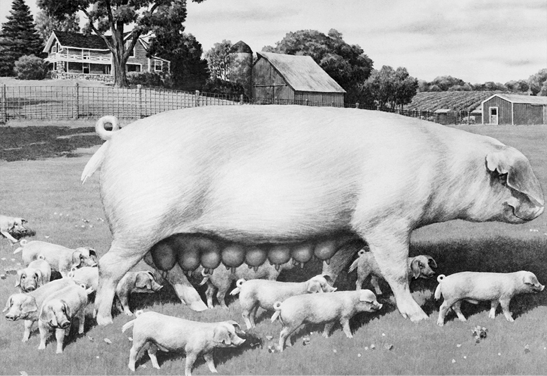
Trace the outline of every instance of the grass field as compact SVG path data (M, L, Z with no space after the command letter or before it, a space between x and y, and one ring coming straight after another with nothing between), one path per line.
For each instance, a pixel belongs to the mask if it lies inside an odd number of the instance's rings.
M262 346L245 346L241 349L216 352L217 371L224 374L544 374L547 367L547 291L536 295L523 295L513 299L511 306L516 322L508 323L499 312L495 320L488 319L489 304L463 305L462 309L469 321L460 323L451 313L443 329L435 324L440 303L432 299L435 281L418 281L413 285L415 297L432 319L414 325L400 316L389 293L380 299L385 308L375 315L360 314L351 321L354 339L347 339L338 325L328 340L311 331L323 329L307 327L300 331L294 346L281 353L270 353L267 347L277 342L281 325L269 323L270 314L263 314L253 335L262 340ZM83 167L97 147L78 142L60 145L60 153L51 153L49 146L59 137L77 132L71 128L42 127L42 137L35 136L36 129L28 129L21 124L10 128L0 127L0 156L13 162L0 161L0 213L25 217L37 234L35 238L72 247L94 246L101 255L108 249L111 238L100 201L98 179L94 175L83 187L78 180ZM530 223L519 225L455 221L423 227L412 234L411 254L429 254L437 260L439 273L448 274L463 270L514 271L524 269L534 272L542 283L547 283L547 216L543 215ZM115 375L132 373L127 368L131 332L122 334L121 326L130 319L120 314L109 327L98 327L90 318L83 336L71 333L63 355L56 355L53 338L43 352L38 352L39 336L35 329L28 343L21 343L23 324L0 319L0 374L102 374ZM516 147L528 156L543 187L547 187L547 127L476 127L464 128L472 132L490 135ZM132 307L156 311L176 316L205 321L234 319L243 324L238 301L229 301L229 311L217 308L198 314L181 305L170 288L158 294L142 296L132 301ZM153 369L146 354L138 364L136 375L179 374L183 372L184 355L159 353L160 371ZM20 255L13 255L7 241L0 239L0 270L19 267ZM32 142L46 141L42 149L29 147L22 141L17 145L28 154L5 151L7 138ZM8 274L6 279L0 279L0 305L14 292L14 274ZM294 271L282 278L302 280L321 269L319 264L307 265L301 274ZM478 325L488 328L488 337L476 344L471 331ZM352 289L356 276L342 276L337 283L340 289ZM193 374L209 374L208 367L200 360ZM98 145L101 141L95 136L87 136L90 144ZM88 133L87 125L81 123L78 132ZM303 345L303 336L310 336L309 344Z

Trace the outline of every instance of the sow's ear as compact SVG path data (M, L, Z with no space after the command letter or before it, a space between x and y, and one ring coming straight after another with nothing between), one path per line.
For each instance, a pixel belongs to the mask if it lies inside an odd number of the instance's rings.
M535 176L529 163L525 156L515 149L510 147L505 147L497 151L490 153L486 157L486 166L488 170L492 172L496 171L500 174L507 174L507 185L511 188L520 192L527 196L537 204L544 206L543 196L539 182Z

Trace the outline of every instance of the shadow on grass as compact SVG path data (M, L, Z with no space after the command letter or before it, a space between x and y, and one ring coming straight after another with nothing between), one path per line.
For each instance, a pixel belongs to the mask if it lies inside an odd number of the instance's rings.
M79 156L73 152L78 148L85 148L104 143L94 132L94 127L83 127L79 128L48 126L32 127L11 127L0 127L0 160L12 161L25 160L33 160L63 156L70 157L76 157Z

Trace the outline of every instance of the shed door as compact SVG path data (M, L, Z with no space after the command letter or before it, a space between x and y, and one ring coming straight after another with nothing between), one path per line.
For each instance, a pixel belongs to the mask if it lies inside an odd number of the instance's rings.
M498 125L498 107L489 107L489 124L496 125Z
M547 106L543 106L543 124L547 124Z

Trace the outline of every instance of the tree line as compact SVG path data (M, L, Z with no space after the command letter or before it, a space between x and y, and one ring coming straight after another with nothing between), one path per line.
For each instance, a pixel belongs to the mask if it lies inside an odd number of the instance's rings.
M171 74L158 81L173 88L188 90L200 90L234 94L244 92L232 51L232 42L225 40L216 44L204 53L202 46L193 35L185 32L184 23L187 17L186 0L78 0L36 0L40 9L35 22L24 0L13 0L11 12L0 31L0 75L13 75L17 69L16 62L23 57L36 56L36 60L43 56L42 50L45 42L53 30L92 33L101 36L113 57L115 85L123 87L129 83L125 66L131 51L141 36L150 36L148 54L159 56L171 61ZM339 31L332 29L326 34L315 30L301 30L287 33L284 38L273 46L264 46L262 51L309 56L337 82L346 92L346 102L372 107L393 109L409 104L418 91L448 91L495 90L517 92L529 92L535 95L547 95L547 69L541 70L526 80L510 81L504 84L491 82L473 85L455 77L447 76L438 77L429 82L412 77L405 67L382 66L379 70L374 68L373 61L359 45L346 43ZM85 14L85 27L80 31L78 12ZM205 0L192 0L199 4Z

